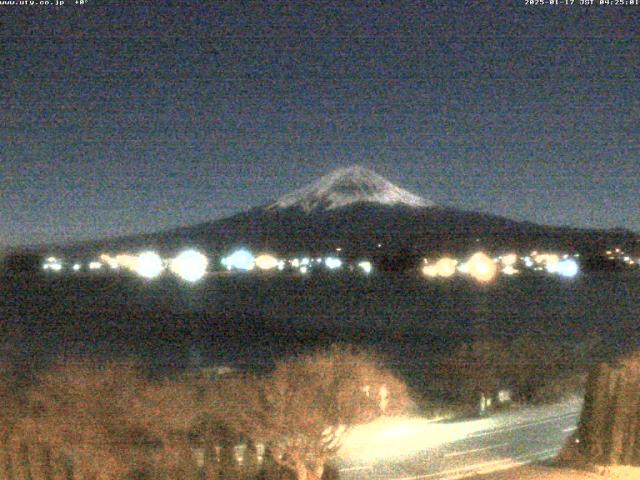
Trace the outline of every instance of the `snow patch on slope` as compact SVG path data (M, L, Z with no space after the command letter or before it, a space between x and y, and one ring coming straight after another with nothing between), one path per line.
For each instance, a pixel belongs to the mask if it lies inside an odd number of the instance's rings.
M310 185L285 195L276 202L268 206L269 209L276 208L282 209L286 208L297 207L308 213L317 209L331 210L362 202L382 204L391 206L396 205L402 205L417 208L435 206L433 202L429 201L398 187L376 173L361 166L352 166L352 167L337 169Z

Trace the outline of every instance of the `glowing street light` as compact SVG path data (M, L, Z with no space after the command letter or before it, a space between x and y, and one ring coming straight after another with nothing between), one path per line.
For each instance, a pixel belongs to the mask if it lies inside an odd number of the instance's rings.
M262 254L255 258L255 266L261 270L270 270L275 268L280 264L277 258L270 254Z
M192 282L196 282L205 276L209 261L205 255L193 249L189 249L181 253L170 262L170 270L185 281Z
M561 276L571 278L576 276L579 272L579 268L578 264L575 260L571 259L567 259L562 261L557 264L556 269L557 273Z
M138 255L135 267L135 272L139 275L145 278L152 279L157 277L164 271L164 265L159 255L152 251L147 251Z
M62 264L61 260L60 260L55 257L51 256L47 258L46 258L45 262L42 266L43 270L51 270L57 272L61 271L62 269Z
M467 267L469 274L482 284L493 280L497 272L497 267L492 259L482 252L478 252L471 257L467 263Z
M119 268L120 266L118 262L117 258L118 257L114 258L107 254L103 254L101 255L100 256L100 260L106 264L112 269L115 270Z
M502 257L501 261L505 267L515 265L517 261L518 256L514 253L510 253Z
M502 269L502 273L503 273L510 276L515 275L519 273L519 270L518 270L511 265L507 265Z
M327 257L325 260L325 264L328 268L332 270L340 268L342 266L342 262L339 258L333 257Z
M448 278L454 275L456 271L458 261L450 258L444 257L438 261L435 265L437 271L437 275L444 278Z
M253 255L248 251L244 249L241 249L234 252L230 255L222 259L222 263L228 270L235 269L239 270L248 271L253 269L255 265L255 259Z
M436 266L427 264L422 267L422 272L424 276L432 278L436 278L438 275L438 270Z
M372 270L372 265L370 261L362 261L357 264L357 266L366 274L370 274Z
M138 257L133 255L127 254L118 254L115 259L115 264L117 267L121 266L133 272L137 272Z

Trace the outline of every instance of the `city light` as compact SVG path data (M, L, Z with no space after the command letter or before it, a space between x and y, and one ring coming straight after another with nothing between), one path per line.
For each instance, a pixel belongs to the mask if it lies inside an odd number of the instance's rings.
M248 250L242 249L234 252L229 256L222 259L222 264L229 270L235 269L239 270L248 271L253 269L255 265L255 258Z
M482 283L490 282L496 275L497 271L497 267L492 259L482 252L478 252L471 257L467 263L468 272L473 278Z
M437 271L437 275L441 277L447 278L452 276L455 274L458 262L455 260L450 258L444 257L438 261L435 265Z
M255 260L255 264L258 269L263 270L270 270L275 268L279 266L279 262L277 258L270 254L262 254L257 256Z
M502 273L503 273L506 275L512 276L517 274L520 272L511 265L507 265L502 269Z
M147 251L138 255L135 267L135 272L139 275L145 278L152 279L157 277L164 271L164 265L159 255L152 251Z
M464 262L448 257L443 257L432 263L425 257L419 271L424 276L430 278L451 278L458 272L469 275L479 282L484 283L492 281L499 273L510 276L516 275L527 269L568 277L575 277L580 271L578 260L579 254L541 252L534 250L531 255L521 257L513 252L499 255L494 258L483 252L477 252ZM193 249L187 249L172 259L163 260L158 254L152 251L146 251L138 255L123 253L112 256L108 254L100 254L99 259L83 264L79 262L70 262L67 266L66 261L50 255L42 265L42 269L57 272L65 270L76 272L84 270L96 271L108 266L112 269L124 268L146 278L156 278L167 268L182 279L189 282L196 282L205 276L210 262L206 255ZM249 271L255 269L266 271L271 270L285 271L289 266L303 274L310 272L317 262L323 263L328 270L335 270L347 267L351 272L369 275L374 269L373 262L362 259L347 263L337 256L317 257L277 258L274 254L265 253L255 256L247 249L243 248L235 251L220 261L229 270L238 270ZM614 253L620 261L632 267L637 264L634 257L619 249Z
M100 260L106 264L112 269L118 269L120 265L118 263L117 259L113 258L106 254L101 254L100 256Z
M423 275L424 275L431 278L436 278L438 275L438 270L436 266L427 264L423 266L422 271Z
M181 253L170 262L170 270L175 274L184 280L190 282L196 282L205 276L209 261L205 255L195 250L191 249Z
M546 270L550 273L557 273L557 269L560 259L558 255L554 254L540 254L535 257L535 261L539 264L543 264Z
M372 270L372 266L371 262L367 261L362 261L357 264L357 266L366 274L370 274Z
M328 268L332 270L340 268L342 266L342 262L339 258L333 257L327 257L325 260L325 264Z
M115 267L121 266L133 272L137 272L138 257L133 255L125 254L118 254L115 259Z
M58 259L55 257L51 256L47 258L46 258L45 262L43 265L43 270L49 270L53 271L58 272L62 270L62 262Z
M515 253L511 253L506 255L501 258L502 263L505 267L512 266L516 264L518 258L516 254Z
M562 276L571 278L576 276L579 272L579 268L578 264L575 260L571 259L560 261L556 267L557 273Z

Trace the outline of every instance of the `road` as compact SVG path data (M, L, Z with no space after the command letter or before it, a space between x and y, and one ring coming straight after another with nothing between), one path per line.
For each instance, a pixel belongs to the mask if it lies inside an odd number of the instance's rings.
M420 418L382 419L354 430L345 440L338 464L341 479L352 480L366 479L403 480L450 480L503 470L550 459L557 455L569 436L575 431L582 405L580 401L575 400L552 405L525 408L493 415L485 418L459 422L447 421L433 422Z

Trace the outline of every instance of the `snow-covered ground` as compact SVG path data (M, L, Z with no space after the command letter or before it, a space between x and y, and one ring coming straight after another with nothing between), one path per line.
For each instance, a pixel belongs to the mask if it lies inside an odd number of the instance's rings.
M341 478L350 479L407 480L432 479L449 480L472 477L479 474L513 469L525 465L552 459L558 454L576 428L582 403L576 399L549 405L525 408L493 415L485 418L462 421L451 420L436 422L417 417L383 418L369 424L355 428L345 440L340 455Z

